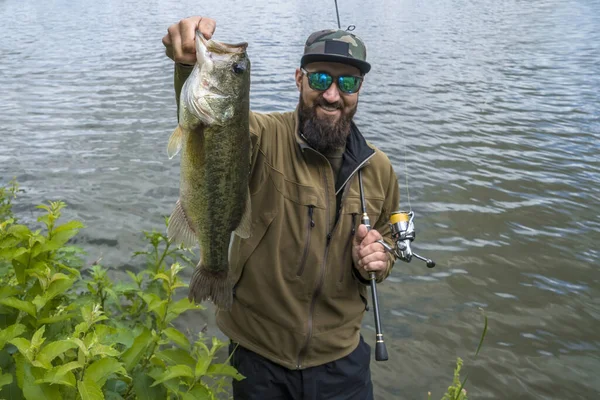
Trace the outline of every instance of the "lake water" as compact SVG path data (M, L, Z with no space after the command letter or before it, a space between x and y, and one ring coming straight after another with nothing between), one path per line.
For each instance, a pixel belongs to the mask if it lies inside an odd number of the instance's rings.
M401 184L402 206L414 210L417 235L413 250L438 262L432 271L419 261L397 264L389 279L379 286L382 320L390 361L372 364L377 399L426 399L428 390L438 400L450 382L456 357L463 357L469 378L466 387L471 399L600 399L600 2L596 0L435 0L362 1L339 0L342 26L353 24L368 46L368 57L373 67L365 82L356 119L366 137L390 155ZM0 0L0 184L16 176L24 191L15 208L24 220L35 221L34 205L51 198L68 202L66 217L81 219L87 226L77 243L87 249L90 261L102 256L103 263L119 270L140 267L131 253L143 246L142 230L163 229L163 217L169 214L178 196L179 161L166 158L166 142L176 123L171 61L165 57L161 39L169 25L188 15L209 15L218 21L216 38L225 41L247 40L253 65L252 108L258 111L280 111L294 108L298 97L293 78L306 37L314 30L336 26L334 2L298 1L89 0L71 1ZM482 308L489 319L489 330L480 355L474 357L483 325ZM372 313L364 317L365 340L375 342Z

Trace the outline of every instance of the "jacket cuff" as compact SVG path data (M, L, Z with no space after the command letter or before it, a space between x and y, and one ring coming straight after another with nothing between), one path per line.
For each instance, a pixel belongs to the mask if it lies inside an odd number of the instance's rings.
M352 270L353 274L357 280L361 283L366 286L368 286L370 285L370 281L369 279L365 279L355 267L352 267Z

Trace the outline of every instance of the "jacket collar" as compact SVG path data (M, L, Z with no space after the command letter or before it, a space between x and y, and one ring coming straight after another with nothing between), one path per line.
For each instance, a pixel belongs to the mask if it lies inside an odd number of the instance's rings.
M340 191L355 173L359 169L376 153L368 144L366 140L354 122L352 122L350 134L347 139L345 150L343 154L343 161L336 183L336 193ZM306 141L300 131L299 120L299 106L297 106L294 115L295 137L299 146L302 151L309 149L316 152Z

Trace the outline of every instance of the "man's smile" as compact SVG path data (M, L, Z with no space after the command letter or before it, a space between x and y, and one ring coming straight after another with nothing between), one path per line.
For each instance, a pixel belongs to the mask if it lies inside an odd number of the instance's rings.
M334 106L317 105L317 110L321 112L323 114L330 116L337 116L341 114L341 110L338 108Z

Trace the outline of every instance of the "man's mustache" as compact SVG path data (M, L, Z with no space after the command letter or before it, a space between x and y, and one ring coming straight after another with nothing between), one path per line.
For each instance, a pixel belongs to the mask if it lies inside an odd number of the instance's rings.
M321 94L315 101L314 108L316 109L317 106L320 106L328 108L333 108L342 110L343 109L343 105L341 101L335 102L333 103L327 102Z

